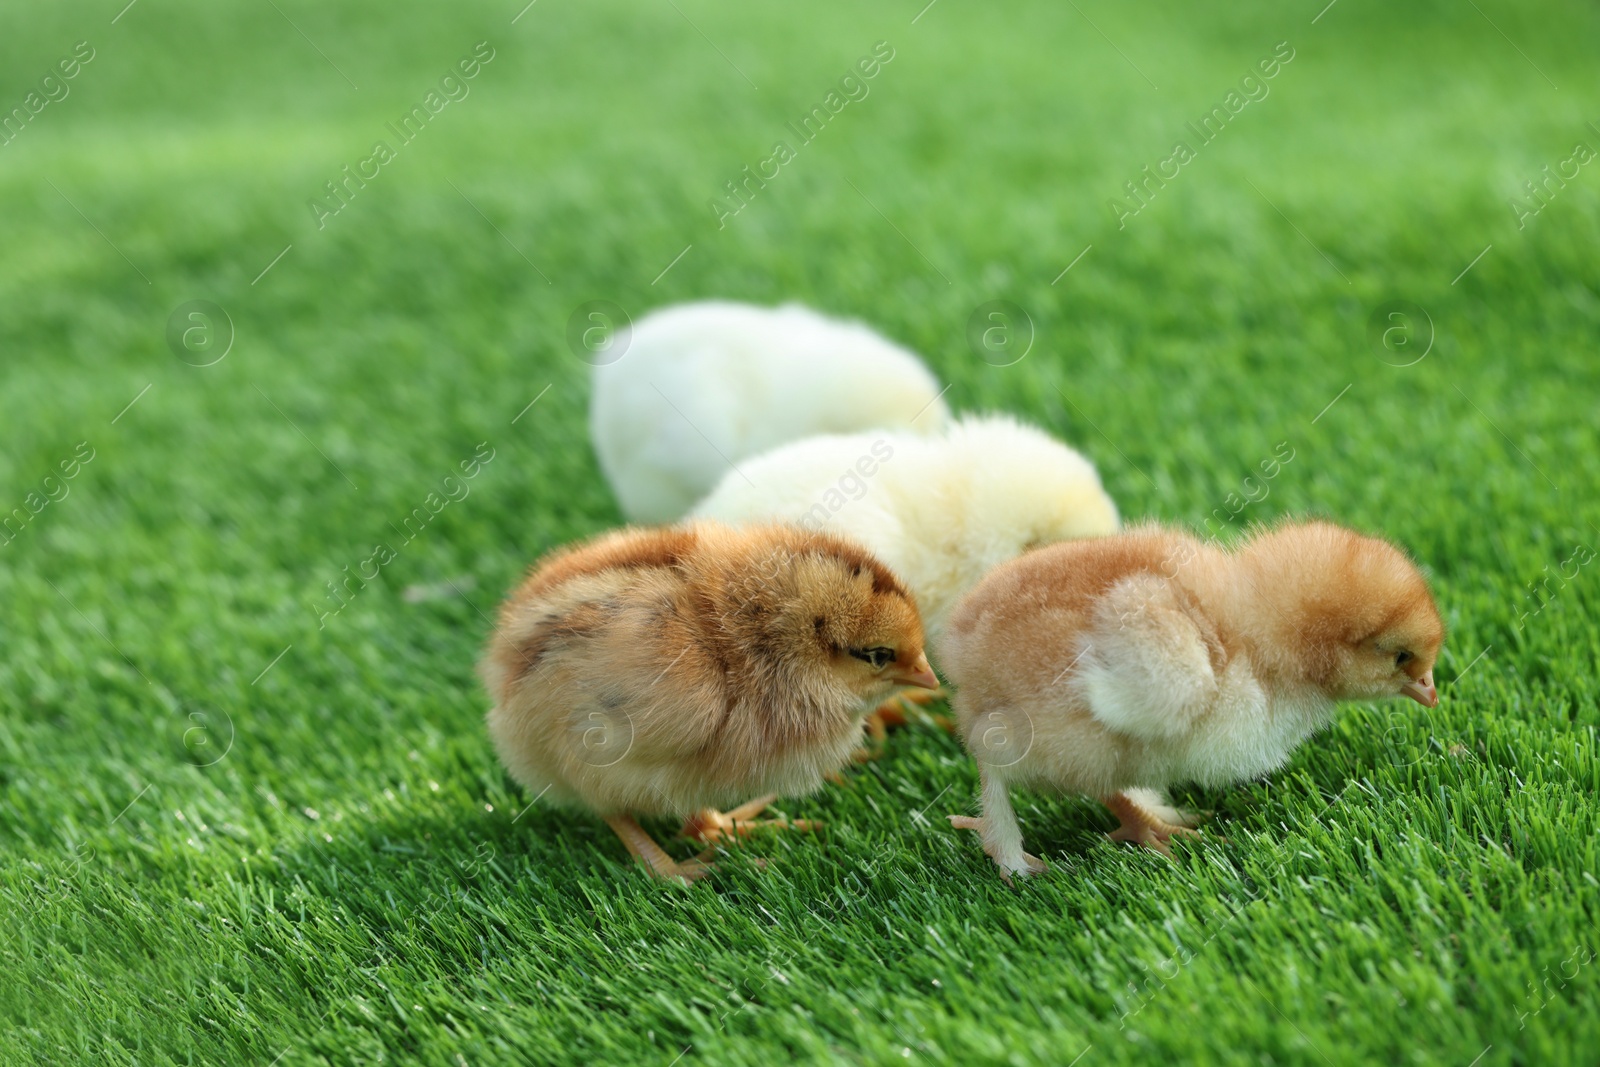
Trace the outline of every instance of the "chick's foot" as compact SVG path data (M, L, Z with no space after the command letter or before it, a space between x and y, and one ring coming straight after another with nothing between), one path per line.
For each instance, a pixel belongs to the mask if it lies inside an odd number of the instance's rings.
M755 818L778 797L774 794L768 794L722 813L710 808L704 809L687 818L680 832L682 836L708 844L727 838L734 839L746 836L759 826L810 831L821 825L813 820L761 819Z
M1213 813L1209 812L1192 812L1171 806L1162 792L1152 789L1127 789L1121 794L1164 823L1183 828L1194 828L1199 826Z
M713 865L700 858L680 862L673 860L629 815L615 815L605 819L633 856L641 862L653 877L685 885L692 884L712 872Z
M1046 872L1048 867L1040 858L1020 850L1011 854L991 842L986 831L987 824L983 818L952 814L947 817L954 828L974 831L980 835L985 853L993 860L999 869L1001 878L1008 886L1013 884L1011 876L1016 875L1023 877Z
M1121 825L1107 837L1113 841L1131 841L1170 856L1172 838L1176 836L1199 838L1201 834L1193 827L1201 821L1200 816L1165 805L1158 794L1150 790L1127 790L1102 799L1103 803L1119 818Z

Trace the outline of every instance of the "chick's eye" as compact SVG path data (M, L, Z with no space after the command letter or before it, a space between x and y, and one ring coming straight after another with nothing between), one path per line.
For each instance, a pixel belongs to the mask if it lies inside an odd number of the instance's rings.
M1395 663L1396 667L1401 667L1414 658L1413 653L1409 651L1402 650L1395 656Z
M893 649L885 647L875 647L868 649L850 649L851 655L868 663L873 669L878 670L886 666L895 659L895 653Z

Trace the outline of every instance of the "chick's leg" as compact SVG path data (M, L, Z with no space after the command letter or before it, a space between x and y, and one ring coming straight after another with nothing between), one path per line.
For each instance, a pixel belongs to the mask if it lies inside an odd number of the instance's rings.
M1010 802L1008 787L998 778L985 770L981 772L983 818L954 815L948 816L953 827L972 830L980 834L984 850L1000 869L1001 878L1009 885L1013 875L1027 876L1048 869L1040 859L1024 851L1021 831Z
M1119 828L1107 836L1114 841L1132 841L1167 855L1171 853L1170 841L1173 836L1200 837L1193 825L1199 822L1198 817L1163 804L1159 795L1150 790L1126 790L1101 800L1120 820Z
M709 808L701 810L688 818L680 832L684 836L705 843L713 843L726 837L745 837L757 827L774 827L809 831L820 825L812 820L755 819L765 808L777 799L777 794L769 794L724 812Z
M710 874L713 865L697 859L680 863L672 859L638 824L630 815L607 816L605 820L619 837L632 855L641 861L652 876L667 880L677 880L686 885Z
M1183 828L1194 828L1200 826L1210 813L1195 813L1171 806L1166 796L1160 791L1153 789L1130 789L1123 792L1126 797L1167 824Z

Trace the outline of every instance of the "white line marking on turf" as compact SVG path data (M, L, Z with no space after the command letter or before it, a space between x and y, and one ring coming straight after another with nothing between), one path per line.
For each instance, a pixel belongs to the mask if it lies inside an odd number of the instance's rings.
M1492 248L1492 242L1476 257L1467 266L1450 284L1453 286Z
M692 248L692 243L685 247L663 271L650 283L652 287Z
M910 421L914 422L936 402L952 387L953 383L947 385L931 400Z
M1092 247L1090 243L1081 253L1052 281L1051 286L1055 285L1077 262L1083 258Z
M1484 649L1470 664L1458 674L1451 684L1457 684L1473 666L1486 655L1492 646L1492 643Z
M544 794L552 787L548 785L522 810L512 821L513 825L524 814L533 807Z
M273 659L251 683L252 688L269 671L282 659L293 646L291 643Z
M285 247L267 266L250 284L253 286L280 260L292 247L292 243Z
M112 426L133 406L153 386L153 382L144 387L140 392L111 422Z
M548 383L545 388L527 405L519 413L511 422L513 426L549 389L552 386Z
M1333 406L1353 386L1353 382L1349 384L1311 421L1313 425Z
M152 787L153 783L146 785L129 803L108 825L114 825L144 794Z

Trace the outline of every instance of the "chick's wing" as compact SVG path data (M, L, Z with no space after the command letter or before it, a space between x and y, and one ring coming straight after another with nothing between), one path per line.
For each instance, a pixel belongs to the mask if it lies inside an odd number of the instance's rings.
M1178 585L1149 573L1130 576L1115 583L1096 601L1092 624L1084 635L1074 682L1095 717L1112 730L1149 742L1180 738L1209 707L1218 690L1216 659L1220 652L1212 625Z
M699 751L727 711L726 679L701 640L684 584L664 570L630 571L618 568L575 579L511 617L504 655L518 703L532 713L525 729L541 731L562 755L593 768L611 767L626 759L630 765L667 763Z

